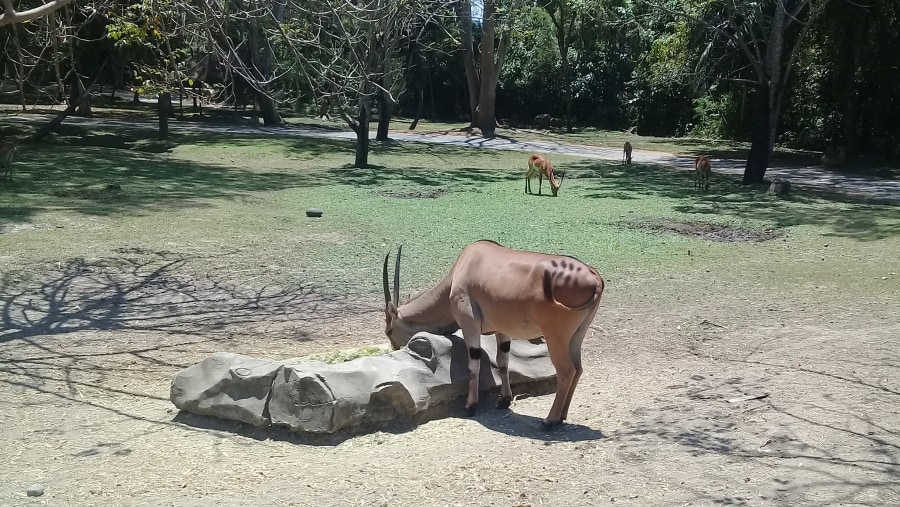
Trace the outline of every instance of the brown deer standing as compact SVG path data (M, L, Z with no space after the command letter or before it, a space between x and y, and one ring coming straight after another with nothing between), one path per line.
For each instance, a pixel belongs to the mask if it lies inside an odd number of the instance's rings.
M15 144L3 140L0 144L0 180L2 180L4 175L12 182L12 166L16 149Z
M538 154L532 154L528 160L528 168L526 174L526 181L525 194L532 194L530 183L531 178L537 175L539 179L539 196L541 193L542 180L545 175L551 186L552 196L556 196L566 174L562 173L560 179L556 180L554 172L554 165L545 157Z
M626 141L624 144L623 153L623 164L630 165L632 161L632 146L630 142Z
M543 336L547 344L551 361L557 373L557 388L552 407L542 426L549 428L560 424L566 419L573 394L582 372L581 352L583 339L597 312L605 284L604 280L594 268L571 257L510 249L483 239L464 248L446 276L434 287L403 305L399 305L399 274L401 247L398 251L395 265L393 298L388 287L388 253L384 260L383 281L386 304L386 334L394 349L403 348L417 332L452 333L461 328L469 354L469 388L465 407L470 415L474 415L479 396L479 375L482 352L481 339L482 334L495 334L498 343L496 360L501 376L501 395L498 408L509 408L512 396L508 371L510 339L532 339Z
M709 190L710 186L711 171L710 158L707 156L698 156L695 161L695 180L694 187L700 189Z

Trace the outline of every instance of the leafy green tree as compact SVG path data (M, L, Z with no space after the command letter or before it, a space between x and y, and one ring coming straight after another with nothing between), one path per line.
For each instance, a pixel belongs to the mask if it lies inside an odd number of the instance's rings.
M743 183L762 183L773 150L782 108L796 59L814 23L830 0L768 0L757 2L738 2L734 0L693 0L674 7L671 1L652 3L655 7L691 21L704 32L705 36L695 48L697 56L697 67L702 72L716 75L719 79L750 84L756 88L756 102L750 152L745 169Z

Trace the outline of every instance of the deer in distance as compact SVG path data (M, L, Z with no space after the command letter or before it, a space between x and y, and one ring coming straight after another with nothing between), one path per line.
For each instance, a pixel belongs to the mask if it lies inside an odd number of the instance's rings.
M0 141L0 179L1 181L5 175L12 182L12 164L14 160L14 156L16 151L16 147L13 143L5 141Z
M700 189L709 190L710 186L711 168L709 156L698 156L695 161L695 178L694 187Z
M541 195L541 186L543 177L546 176L551 186L552 195L556 197L565 175L563 172L559 180L555 179L554 169L554 165L544 156L537 154L532 154L528 160L528 168L526 174L526 181L525 194L532 194L531 185L531 180L536 174L539 179L539 191L538 195Z
M598 310L605 283L596 269L572 257L511 249L489 240L482 240L470 244L463 249L445 277L432 288L403 305L399 304L399 281L401 246L398 250L394 270L393 298L388 286L388 264L390 253L385 256L383 272L386 324L385 332L394 349L403 348L417 332L449 334L461 329L468 352L469 383L465 408L470 416L474 415L479 399L479 377L482 352L481 339L483 334L495 334L497 342L496 362L501 376L500 409L509 408L512 397L508 369L511 339L533 339L543 336L558 378L553 405L541 425L546 429L560 425L566 419L574 391L582 374L581 343Z
M632 164L632 146L630 142L626 141L623 148L623 164L628 165Z

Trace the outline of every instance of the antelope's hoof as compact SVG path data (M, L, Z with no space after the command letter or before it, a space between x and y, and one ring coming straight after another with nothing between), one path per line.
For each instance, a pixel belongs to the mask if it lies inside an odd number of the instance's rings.
M512 399L511 396L501 396L497 404L496 408L499 409L508 409L510 408Z
M553 430L559 428L563 424L563 420L555 421L551 421L545 420L541 422L541 428L546 431Z
M470 406L466 407L466 412L468 417L471 417L475 415L477 406L477 403Z

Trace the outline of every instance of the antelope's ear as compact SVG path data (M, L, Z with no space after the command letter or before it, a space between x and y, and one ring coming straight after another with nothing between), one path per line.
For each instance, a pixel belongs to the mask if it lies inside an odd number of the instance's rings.
M399 316L397 307L395 306L393 302L388 302L386 306L386 315L393 319L395 319Z

